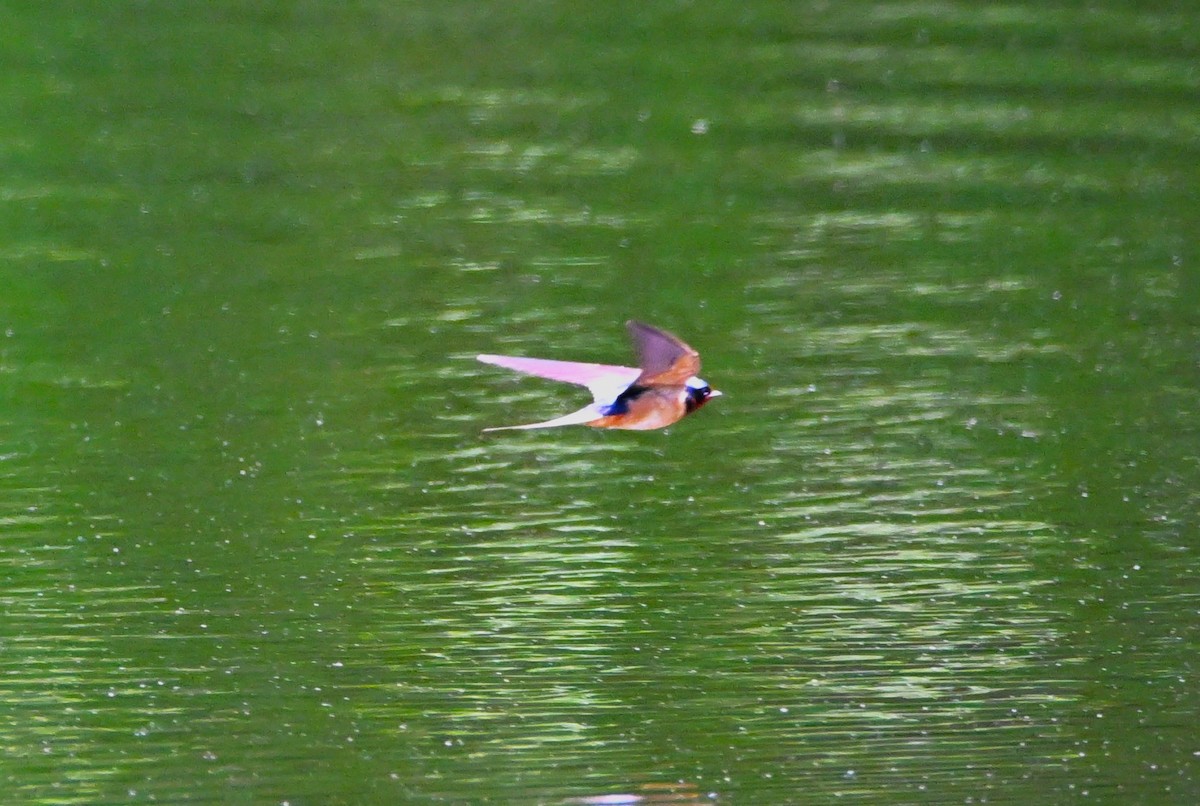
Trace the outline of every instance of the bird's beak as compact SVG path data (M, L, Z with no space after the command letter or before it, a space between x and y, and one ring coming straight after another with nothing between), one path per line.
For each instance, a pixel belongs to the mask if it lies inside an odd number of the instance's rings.
M721 396L723 394L720 390L712 389L709 394L709 398L713 398Z

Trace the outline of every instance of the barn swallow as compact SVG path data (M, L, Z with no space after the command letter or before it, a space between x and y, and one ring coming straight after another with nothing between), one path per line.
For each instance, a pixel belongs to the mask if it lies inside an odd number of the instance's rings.
M700 368L700 359L697 352L677 337L665 331L637 321L628 321L626 325L638 354L640 368L521 357L483 354L476 356L479 361L527 374L588 387L595 401L580 410L546 421L521 425L487 428L483 431L546 428L579 424L600 428L643 430L662 428L671 425L721 393L696 376Z

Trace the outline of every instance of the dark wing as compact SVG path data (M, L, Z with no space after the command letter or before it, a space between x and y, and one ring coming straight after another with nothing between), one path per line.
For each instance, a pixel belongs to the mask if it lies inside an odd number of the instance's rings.
M681 385L700 371L700 360L697 352L677 337L665 331L643 323L631 320L626 325L637 350L641 372L636 381L637 385L660 384Z

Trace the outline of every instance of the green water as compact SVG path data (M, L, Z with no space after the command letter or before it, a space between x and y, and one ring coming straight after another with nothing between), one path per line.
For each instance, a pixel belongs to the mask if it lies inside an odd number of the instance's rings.
M1194 803L1200 800L1200 579L1200 268L1200 13L1183 4L753 3L144 3L14 4L0 15L0 783L4 803L613 803L620 795L673 803ZM677 331L704 354L704 377L726 395L666 432L561 431L480 435L481 427L549 418L584 404L586 392L476 364L478 351L625 364L631 358L621 322L633 316Z

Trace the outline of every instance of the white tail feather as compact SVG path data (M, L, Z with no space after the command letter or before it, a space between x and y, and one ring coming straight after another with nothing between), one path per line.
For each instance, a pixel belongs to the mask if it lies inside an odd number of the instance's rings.
M604 416L597 406L589 405L577 411L547 421L518 425L483 428L483 432L489 432L507 430L527 430L584 424Z

